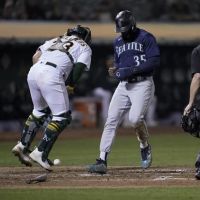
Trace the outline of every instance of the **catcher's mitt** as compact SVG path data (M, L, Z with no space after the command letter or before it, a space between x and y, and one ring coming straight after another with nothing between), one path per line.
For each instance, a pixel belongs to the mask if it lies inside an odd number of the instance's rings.
M200 138L200 112L196 107L192 107L188 114L182 116L181 121L181 125L184 131L189 133L193 136L199 138Z

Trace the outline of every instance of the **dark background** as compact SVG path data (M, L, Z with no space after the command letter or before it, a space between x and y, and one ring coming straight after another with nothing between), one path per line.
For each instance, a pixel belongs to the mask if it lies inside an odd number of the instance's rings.
M45 0L41 1L37 0L2 0L0 3L0 23L21 22L35 23L39 21L47 23L52 21L61 22L73 22L81 24L85 22L98 23L114 23L114 18L117 13L122 10L127 9L131 10L134 14L137 22L160 23L177 23L182 24L187 23L200 22L200 0L156 0L152 1L146 0L75 0ZM32 64L32 55L40 44L45 41L39 40L20 40L9 38L0 38L0 121L24 120L28 116L32 109L32 105L26 79L27 73ZM186 41L176 41L168 39L159 43L161 54L161 67L156 69L154 77L156 89L157 102L156 109L156 117L158 121L170 121L173 117L180 116L188 101L189 93L189 87L191 79L190 70L190 56L192 49L200 43L198 40ZM85 73L81 79L75 95L81 97L90 96L94 88L99 87L105 88L112 92L117 84L108 81L108 76L106 68L106 59L112 55L112 41L108 42L100 42L92 44L93 54L91 70Z
M27 73L32 63L31 62L32 56L34 52L41 43L25 43L9 42L0 44L0 66L1 70L0 77L0 120L12 120L26 117L32 111L32 105L26 79ZM161 58L161 67L156 70L154 76L156 91L156 95L158 99L157 109L156 110L158 118L164 118L175 112L182 112L188 100L189 86L191 78L190 75L190 54L195 45L191 44L160 44ZM92 45L93 53L92 63L90 72L84 72L88 75L82 80L80 80L76 96L84 96L89 95L92 90L97 86L101 86L106 88L112 90L112 84L109 88L106 81L101 81L108 75L105 66L105 58L112 54L112 44L96 44Z

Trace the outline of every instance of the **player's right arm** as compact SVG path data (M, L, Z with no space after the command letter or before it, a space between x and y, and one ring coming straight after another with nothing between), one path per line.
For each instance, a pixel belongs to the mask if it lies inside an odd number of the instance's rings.
M57 41L57 38L54 38L50 40L45 42L45 43L38 48L32 58L33 65L34 64L37 62L38 62L39 59L43 52L45 51L53 44Z
M196 95L200 86L200 73L195 73L192 79L190 86L190 93L189 102L184 111L184 115L188 113L190 110L192 106Z
M184 115L188 113L190 110L193 104L198 91L200 87L200 45L193 49L191 56L191 66L192 80L190 86L190 91L189 102L184 111Z
M73 90L74 90L75 87L80 78L84 71L88 71L90 69L91 61L92 52L90 47L88 47L90 46L86 47L78 58L76 63L74 64L71 76L70 83L69 82L67 88L71 87L69 88ZM68 90L69 92L69 89Z

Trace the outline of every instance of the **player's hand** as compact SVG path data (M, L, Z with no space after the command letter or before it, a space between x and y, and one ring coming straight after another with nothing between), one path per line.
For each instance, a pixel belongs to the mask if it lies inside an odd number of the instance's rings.
M126 80L131 74L131 68L129 67L125 67L127 68L118 68L116 72L115 73L116 78L120 80L121 81Z
M191 109L192 108L192 104L189 103L186 107L184 111L183 115L187 115Z
M75 94L74 93L74 87L69 85L67 85L66 88L69 95Z
M109 67L108 70L108 72L111 77L115 76L115 71L116 73L117 69L116 67Z

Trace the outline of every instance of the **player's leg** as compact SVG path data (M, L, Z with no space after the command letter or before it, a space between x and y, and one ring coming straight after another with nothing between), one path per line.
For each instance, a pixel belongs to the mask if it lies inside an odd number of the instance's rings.
M30 154L31 159L35 161L41 165L44 168L48 170L50 170L51 165L48 160L48 157L51 150L59 135L64 129L71 121L71 112L69 111L58 115L53 115L53 117L52 119L47 126L47 127L45 130L44 135L42 139L39 143L37 148Z
M112 97L109 108L108 112L108 116L105 124L100 143L100 153L99 158L96 163L89 166L88 171L92 173L99 173L101 174L106 173L107 169L107 157L110 151L111 151L111 147L114 140L116 134L116 130L123 117L125 113L130 107L130 103L129 99L125 93L125 85L124 83L120 83Z
M140 144L141 152L141 166L144 168L148 168L151 164L152 160L151 147L148 141L149 135L147 127L145 122L144 117L152 99L154 94L154 85L153 81L150 77L148 80L135 84L133 88L131 89L132 86L130 84L130 91L129 95L131 100L132 105L129 112L129 119L132 125L132 126L135 130L138 140Z
M157 101L157 97L155 95L152 100L148 109L147 108L146 118L145 116L146 120L147 126L149 126L153 127L158 125L157 121L156 120L155 112L156 112Z
M49 114L49 110L46 103L41 94L40 91L37 86L36 82L29 77L33 77L29 74L28 82L34 108L33 111L27 119L24 126L20 141L18 143L12 150L13 154L18 157L22 164L24 164L28 166L32 165L31 161L28 155L29 152L30 154L30 146L38 130L44 123Z
M67 92L64 83L59 81L56 85L52 86L51 83L41 87L41 90L44 97L51 110L53 118L52 119L47 126L47 127L44 132L44 135L42 139L39 143L37 148L30 154L30 157L44 168L48 170L50 170L50 165L48 161L48 157L51 150L59 135L64 129L71 121L71 113L69 110L69 101Z

